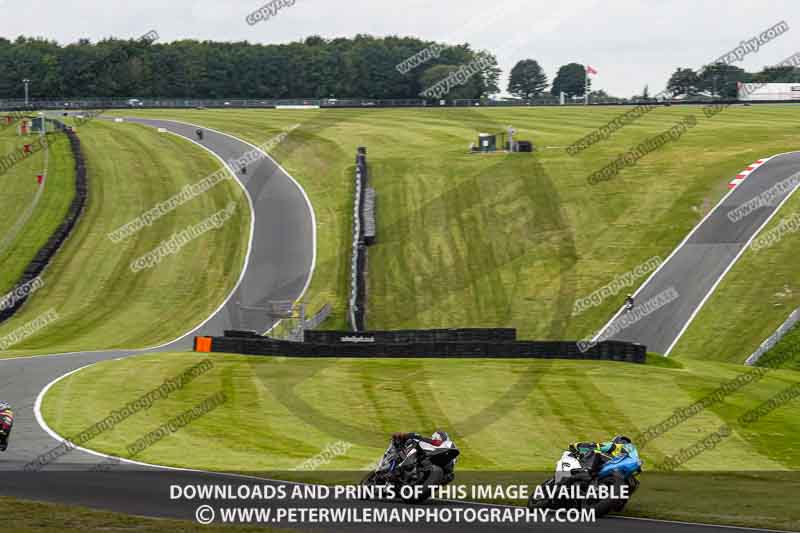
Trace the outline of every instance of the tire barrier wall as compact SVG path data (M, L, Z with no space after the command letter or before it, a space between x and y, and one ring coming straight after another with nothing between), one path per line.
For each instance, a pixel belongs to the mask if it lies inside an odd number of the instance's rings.
M228 337L196 337L195 350L199 352L212 352L272 356L307 357L396 358L486 358L519 359L525 358L591 360L600 360L639 363L645 363L646 347L640 344L612 341L601 342L585 352L578 350L577 342L543 341L519 341L503 343L489 342L422 342L402 344L378 343L346 343L324 344L306 342L300 343L264 338Z
M373 187L366 187L364 194L364 199L362 207L364 241L367 246L375 244L377 233L377 228L375 211L376 207L376 193Z
M349 307L349 321L353 331L360 331L365 328L366 316L366 288L367 246L365 228L369 225L365 222L364 207L367 186L369 181L366 154L366 148L359 146L356 158L355 190L353 217L353 243L351 261L351 285ZM374 229L374 217L371 222Z
M88 196L88 189L85 163L78 136L62 123L57 121L52 121L58 129L66 134L70 144L70 148L75 164L75 196L62 223L40 249L24 271L14 289L28 285L41 274L69 236L77 223L84 209ZM4 322L13 316L26 301L29 295L23 294L8 307L0 310L0 323Z
M341 331L305 331L305 341L310 343L323 344L355 343L364 342L375 342L383 344L402 344L450 342L487 342L502 343L513 342L517 340L516 330L508 328L490 329L465 328L461 329L400 330L390 331L363 331L355 335L351 332Z

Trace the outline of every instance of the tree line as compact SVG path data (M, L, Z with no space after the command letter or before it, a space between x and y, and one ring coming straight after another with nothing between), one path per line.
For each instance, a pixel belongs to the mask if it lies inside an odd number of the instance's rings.
M696 96L700 95L724 98L737 98L738 83L800 83L800 68L792 66L771 66L754 73L748 72L738 67L720 62L703 67L698 71L688 68L677 68L668 80L666 94L670 96ZM577 63L570 63L560 67L550 87L546 74L536 60L526 59L521 61L512 69L509 81L508 92L517 97L527 99L544 96L548 93L554 97L558 97L562 91L569 97L584 95L586 88L585 66ZM646 85L641 94L632 96L635 99L650 99L649 89ZM605 91L591 91L591 77L588 84L591 95L607 97Z
M451 90L447 98L482 98L499 92L498 82L500 73L495 56L486 51L475 50L468 44L449 46L440 45L435 56L405 73L397 66L435 43L409 37L377 37L358 35L352 38L325 39L317 36L286 44L255 44L247 42L220 42L183 40L166 43L152 43L141 40L106 39L96 43L85 40L63 46L53 41L40 38L19 37L13 42L0 37L0 99L22 98L23 93L22 79L31 79L31 98L88 97L242 98L255 99L360 97L382 99L420 98L420 92L465 65L481 59L482 69L463 84Z
M748 72L741 68L720 62L705 67L698 72L688 68L678 68L671 76L667 85L667 90L673 95L685 95L689 96L703 94L709 96L727 98L736 98L738 93L738 83L800 83L800 68L792 66L771 66L754 73Z
M327 39L317 36L286 44L264 44L183 40L166 43L112 38L93 43L86 39L65 46L43 38L18 37L14 42L0 37L0 99L19 99L23 94L22 79L31 79L31 97L38 98L115 97L222 99L341 98L418 99L423 91L446 79L459 79L458 85L449 87L444 99L479 99L499 93L500 70L494 55L487 50L474 50L470 44L449 45L408 37L376 37L361 34L351 38ZM691 95L704 94L726 98L736 97L738 82L800 82L800 69L793 67L768 67L754 74L734 66L718 63L696 71L679 67L668 80L667 91L673 95ZM536 59L522 59L510 71L507 92L517 98L558 97L563 92L569 97L583 97L586 87L585 65L573 62L560 66L551 84ZM462 73L464 65L482 65L477 73L468 77ZM594 96L609 96L603 91L591 91L591 79L588 87ZM643 93L634 98L649 98L646 86Z

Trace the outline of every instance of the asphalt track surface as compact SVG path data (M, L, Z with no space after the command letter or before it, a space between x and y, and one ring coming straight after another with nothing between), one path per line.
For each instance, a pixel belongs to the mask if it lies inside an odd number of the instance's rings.
M778 211L783 202L789 198L797 187L776 196L771 205L762 205L741 220L733 221L728 215L730 211L755 198L800 171L800 151L775 156L754 171L734 189L728 193L673 253L634 294L636 306L628 318L622 313L617 313L602 330L600 337L640 343L646 345L648 351L668 355L718 284L765 225ZM670 297L661 299L667 305L652 305L653 312L646 314L643 304L647 302L658 303L657 295L678 295L674 300Z
M125 462L109 466L109 471L94 471L108 458L79 448L36 472L26 472L22 469L29 462L58 446L59 442L38 423L35 416L35 404L45 388L59 377L96 362L156 351L188 350L195 334L218 334L228 328L267 330L274 322L260 309L270 300L296 299L304 292L313 271L315 242L313 210L300 187L272 159L265 159L250 167L246 175L237 174L252 200L254 215L251 251L239 287L223 306L199 329L167 345L144 351L110 351L0 360L0 397L14 405L17 417L9 450L0 456L0 495L54 502L145 516L194 520L197 507L205 502L170 498L170 485L229 484L287 485L283 482L248 478L236 475L173 469ZM287 527L330 531L357 530L380 532L413 530L418 531L579 531L610 532L646 530L656 532L732 531L727 527L632 519L609 518L590 525L538 524L382 524L320 525L279 523ZM225 161L239 157L254 148L241 140L206 129L202 144ZM195 126L168 121L139 119L135 121L196 140ZM300 503L294 501L291 506L395 507L394 502L324 501ZM272 500L249 503L244 506L285 507L289 504ZM463 502L428 502L429 506L473 506ZM242 504L211 501L213 507ZM706 240L711 240L711 232L703 232Z

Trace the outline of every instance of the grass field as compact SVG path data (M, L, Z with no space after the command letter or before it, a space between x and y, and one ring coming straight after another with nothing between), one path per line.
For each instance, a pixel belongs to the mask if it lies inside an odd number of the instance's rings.
M672 352L675 357L695 357L741 363L788 318L789 314L800 306L800 277L795 259L800 242L800 233L788 233L772 246L755 252L752 248L745 252L697 316L694 322ZM796 194L788 200L779 213L763 230L762 235L800 212L800 194ZM781 350L793 350L793 354L800 355L800 347L788 340ZM800 371L800 365L796 362L794 368Z
M128 445L214 393L225 392L226 403L136 455L135 460L160 464L315 480L323 473L291 472L332 444L344 441L352 446L320 469L340 472L337 478L353 482L382 452L393 431L431 431L441 426L450 431L462 451L459 472L548 472L565 444L583 439L603 439L619 433L634 435L711 393L720 384L742 373L739 365L693 362L692 367L546 360L411 360L295 359L215 355L212 360L214 367L182 390L94 438L87 446L111 454L129 458ZM796 372L777 370L649 442L642 450L649 488L634 499L633 514L776 527L800 527L800 512L786 511L794 506L768 497L755 513L752 500L743 505L742 499L749 490L761 491L769 482L773 488L784 471L800 469L795 437L800 425L791 403L744 428L736 418L796 382ZM199 361L202 354L161 354L101 363L59 381L44 399L43 414L52 428L65 437L83 430L170 377L176 376ZM665 457L697 443L724 423L734 429L730 437L681 466L672 478L655 472ZM717 496L697 499L698 479L690 473L716 472ZM789 477L784 485L795 489L797 479ZM186 449L204 450L187 457ZM349 478L342 471L353 470Z
M308 295L313 308L324 302L334 303L338 316L324 327L343 327L347 278L345 250L348 246L353 154L358 145L367 145L379 204L379 244L370 249L368 325L375 328L458 326L512 326L531 338L577 338L596 331L622 303L622 294L576 316L571 316L574 298L584 297L653 256L665 258L726 191L729 179L756 158L796 149L800 108L783 106L734 107L708 120L697 107L659 108L613 135L611 139L572 157L564 151L568 145L621 112L615 108L459 109L278 111L250 110L141 111L141 115L176 118L221 129L259 144L290 124L302 124L274 154L307 189L318 215L319 263ZM800 295L796 290L777 305L750 281L766 265L778 265L768 282L769 295L800 284L800 274L791 268L792 245L788 240L756 259L745 257L688 332L676 355L739 362L783 320ZM699 125L605 183L592 186L585 179L633 145L672 126L686 115L695 115ZM535 155L468 156L467 147L481 131L498 131L513 123L520 139L533 139L539 149ZM710 348L702 344L711 330L717 332L723 318L731 335Z
M0 295L5 295L15 286L25 268L61 223L74 196L75 183L74 164L66 137L60 134L50 134L50 151L47 161L47 179L41 192L35 177L45 171L45 151L39 151L13 166L0 177L3 193L0 197L0 212L5 213L0 220ZM16 125L0 130L0 155L4 156L22 148L23 144L35 142L36 136L21 137L16 134Z
M203 321L221 304L238 279L246 253L250 213L241 188L232 181L225 182L187 203L126 240L114 244L107 234L180 191L184 185L194 183L217 170L220 162L191 143L176 136L158 133L144 126L106 123L97 120L79 129L86 157L90 191L86 209L72 235L43 275L44 285L13 319L0 326L0 338L54 309L58 319L2 354L3 357L34 354L123 347L127 348L146 347L169 341ZM237 209L221 228L205 233L150 269L134 273L130 268L131 263L189 225L198 223L235 201Z
M290 470L334 440L352 441L352 451L334 461L329 469L358 469L377 458L386 444L387 435L400 430L432 431L440 426L451 429L464 452L460 467L469 470L549 470L558 451L568 442L619 434L635 434L671 415L675 408L688 406L743 371L739 366L705 363L676 369L633 364L542 360L305 360L236 356L213 357L214 368L185 389L91 441L92 448L126 457L125 446L172 416L217 391L225 392L229 400L211 416L200 420L136 456L144 462L218 470ZM201 354L172 354L168 356L152 355L101 363L62 380L48 393L42 409L46 419L62 436L77 432L199 360ZM800 468L795 439L800 423L789 406L738 432L716 450L701 455L685 465L688 470L775 470ZM726 422L735 428L737 417L794 382L794 371L776 371L648 444L643 455L653 465ZM187 457L183 451L202 445L204 454ZM510 440L503 428L513 428L514 438ZM219 420L225 420L226 431L219 433ZM84 406L76 416L77 403ZM122 378L127 386L119 391Z
M220 129L259 144L293 124L302 124L273 154L307 189L318 217L318 264L308 297L312 307L331 302L338 312L326 327L344 326L353 160L356 146L367 145L379 202L379 244L370 250L368 325L375 328L499 325L517 327L524 337L575 338L596 330L620 304L622 294L574 317L572 303L654 256L665 258L727 190L728 179L757 158L795 149L799 108L757 106L731 109L709 120L696 108L659 109L573 159L564 152L565 146L620 112L615 109L515 109L141 112L149 116L172 117ZM672 364L644 365L558 361L291 360L282 358L215 357L215 368L186 389L91 441L90 448L125 456L128 444L216 391L226 392L228 403L136 456L141 461L216 470L278 471L293 469L335 441L351 442L353 447L325 468L360 471L379 456L391 431L450 428L463 451L462 470L548 470L566 442L640 431L673 415L744 371L741 362L795 307L800 274L792 270L793 235L766 251L745 254L687 333ZM723 443L682 465L680 472L781 472L800 469L795 439L800 422L791 403L744 427L737 417L798 382L796 371L779 370L729 396L651 442L642 450L647 465L654 466L727 423L734 431ZM53 388L43 403L46 420L63 436L78 431L198 360L197 354L169 354L102 363L68 377ZM736 523L759 520L758 525L793 528L799 517L712 499L667 509L662 489L638 499L632 513ZM695 114L699 125L611 180L592 187L585 178L632 145L667 129L688 114ZM465 150L479 131L498 131L510 123L539 146L537 154L470 156ZM123 324L143 311L111 301ZM236 269L208 277L221 283ZM187 458L185 449L205 450ZM219 434L220 418L230 430Z
M91 510L78 507L26 501L0 497L0 513L4 518L4 529L16 533L58 533L68 530L90 533L110 533L121 532L154 533L166 531L178 533L217 533L221 532L244 533L252 533L256 532L269 533L278 531L285 532L292 530L258 527L232 527L202 526L194 522L136 517L123 514Z

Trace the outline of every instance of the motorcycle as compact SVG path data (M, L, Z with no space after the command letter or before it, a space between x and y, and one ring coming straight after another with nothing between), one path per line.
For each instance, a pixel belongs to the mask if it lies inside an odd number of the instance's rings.
M9 405L3 402L0 402L0 452L6 451L8 444L8 440L14 420L14 414Z
M543 484L540 491L534 491L529 498L528 507L533 509L562 508L566 507L590 509L594 509L596 517L600 518L611 512L622 512L630 497L640 485L639 477L642 471L642 463L635 445L627 437L616 437L613 442L610 455L593 442L571 444L556 464L555 475ZM575 499L570 497L559 497L559 491L571 495L575 489L580 495L597 495L603 492L601 485L610 496L606 498L596 497L584 497ZM627 497L619 497L624 491L623 487L627 487Z
M362 480L362 485L394 485L396 494L407 503L426 501L431 495L430 487L447 485L455 479L454 468L460 452L446 432L439 432L441 439L431 441L414 436L398 446L393 439L376 468ZM422 491L414 492L415 497L403 496L402 486L425 487Z
M633 310L634 306L634 300L630 298L625 302L624 307L624 311L625 313L629 313Z

